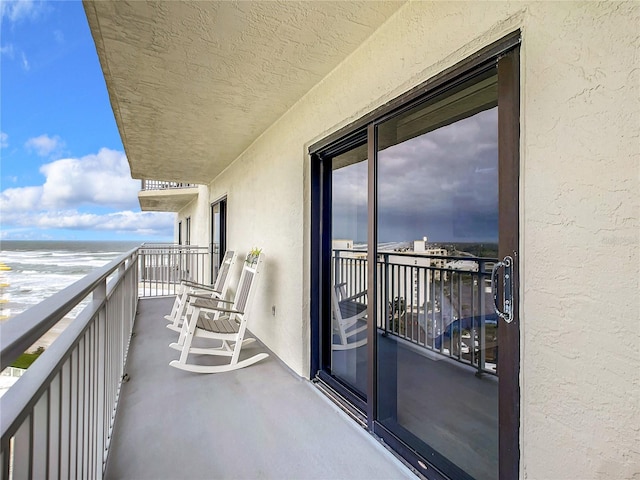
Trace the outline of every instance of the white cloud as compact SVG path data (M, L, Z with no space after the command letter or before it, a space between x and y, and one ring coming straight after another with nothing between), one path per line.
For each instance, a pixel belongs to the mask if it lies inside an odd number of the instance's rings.
M44 205L51 208L66 208L84 204L104 206L115 208L132 208L138 204L137 195L140 188L140 181L131 179L128 162L124 153L104 148L94 155L88 155L79 159L61 159L45 165L41 167L41 172L47 177L43 187L43 195L42 200Z
M21 52L22 64L23 69L27 71L30 70L30 65L28 61L24 52Z
M46 177L44 185L6 189L0 195L0 208L4 212L24 212L50 210L74 209L84 205L123 209L132 209L138 205L137 194L140 188L139 181L131 179L129 167L124 153L104 148L96 154L83 157L61 159L44 165L39 169Z
M30 151L35 151L40 156L44 157L59 152L64 146L64 142L57 136L50 137L46 134L44 134L39 136L28 139L24 146Z
M38 210L41 203L42 193L42 187L34 186L25 187L10 188L3 191L0 195L0 211L2 211L3 223L7 214L22 212L26 212L32 210Z
M13 44L6 44L8 45L0 46L0 55L6 55L9 59L13 59L14 57L14 48Z
M162 212L140 212L126 211L104 214L98 214L82 212L75 210L64 210L60 211L36 212L23 214L11 213L3 213L2 219L3 223L3 231L7 231L6 236L11 236L12 231L21 231L25 228L46 230L51 229L84 230L111 232L133 235L156 236L170 236L174 225L174 214ZM15 228L6 230L7 225Z
M10 188L0 192L0 205L2 228L5 238L14 238L26 229L44 230L59 229L104 231L133 235L170 237L173 229L175 213L132 211L138 206L137 195L141 182L131 179L126 156L121 152L103 148L96 154L78 158L61 159L43 165L40 170L46 178L42 185ZM112 213L101 213L105 209L123 209ZM100 207L100 213L90 211L92 207Z
M0 132L0 148L4 148L8 147L9 143L8 142L8 134L7 134L4 132Z
M17 22L26 19L34 19L42 12L45 7L45 2L35 2L32 0L2 0L0 3L0 17L3 19L7 19L12 22Z

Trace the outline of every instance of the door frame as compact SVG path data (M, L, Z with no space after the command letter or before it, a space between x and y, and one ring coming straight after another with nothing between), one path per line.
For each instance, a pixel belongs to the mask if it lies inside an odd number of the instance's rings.
M376 193L377 165L377 125L386 119L425 100L436 96L489 68L498 68L498 120L499 208L499 257L511 256L514 260L513 279L513 321L509 324L499 317L500 380L498 389L499 415L499 479L518 478L520 457L520 386L519 269L520 260L519 251L520 83L520 53L521 33L517 30L470 56L464 60L309 147L311 166L311 256L310 303L311 339L310 377L328 383L351 407L364 408L368 430L381 438L427 478L447 478L445 473L438 470L409 446L376 421L377 404L376 335L375 328L368 328L368 388L366 405L359 405L337 388L322 374L330 351L330 340L322 329L323 317L330 314L330 298L326 288L322 288L330 279L331 242L329 237L331 217L323 206L331 197L330 180L331 171L323 160L330 157L356 133L366 129L369 152L368 189L368 244L374 246L368 250L368 289L371 293L368 305L368 318L375 318L377 283L376 259L377 249L376 226L377 216Z
M210 203L210 240L209 244L210 264L210 275L211 283L213 284L215 280L214 271L220 266L223 257L226 252L227 214L227 197L226 195ZM213 210L216 205L220 205L220 242L217 266L215 264L213 248L214 233L214 223L213 218L214 214Z
M321 298L317 295L311 295L311 311L316 313L318 321L311 320L311 377L323 382L346 401L344 406L363 423L366 413L366 401L335 377L327 373L331 365L331 332L322 329L321 320L325 315L331 315L331 292L320 287L331 282L331 252L332 248L331 233L331 205L323 205L324 199L330 199L332 194L331 181L332 170L330 161L335 157L367 143L367 129L358 129L332 145L313 155L311 196L312 200L312 215L322 220L312 223L312 243L311 269L319 273L311 278L311 291L321 292Z
M520 327L519 304L520 296L519 270L520 262L519 234L520 148L520 55L519 48L514 48L498 58L498 146L499 168L499 228L500 234L499 259L510 256L514 259L512 296L513 310L513 321L508 325L504 319L499 317L499 332L498 337L500 356L508 361L501 361L499 369L499 473L501 479L518 478L520 454L519 442L520 402Z

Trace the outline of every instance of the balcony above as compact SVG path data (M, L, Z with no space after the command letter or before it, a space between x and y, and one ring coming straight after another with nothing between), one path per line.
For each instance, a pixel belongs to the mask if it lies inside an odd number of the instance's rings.
M177 212L183 208L198 196L198 186L194 184L153 180L142 180L142 188L138 195L139 202L142 210L147 211Z

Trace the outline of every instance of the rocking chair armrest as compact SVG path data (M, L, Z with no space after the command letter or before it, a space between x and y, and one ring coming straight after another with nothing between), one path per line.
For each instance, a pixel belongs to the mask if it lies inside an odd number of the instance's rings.
M210 297L211 296L201 295L192 293L188 293L188 297L197 299L195 300L196 302L198 298L199 299L202 299L207 300L212 302L229 304L233 304L233 302L228 300L219 299Z
M351 301L367 295L367 291L365 289L364 291L357 293L351 296L345 298L340 301Z
M198 304L198 300L193 304L197 309L198 307L203 310L220 312L227 313L233 313L242 314L243 312L230 308L221 307L213 306Z
M211 286L202 284L188 280L184 279L180 281L185 285L196 288L211 291L217 293L222 293L217 290Z

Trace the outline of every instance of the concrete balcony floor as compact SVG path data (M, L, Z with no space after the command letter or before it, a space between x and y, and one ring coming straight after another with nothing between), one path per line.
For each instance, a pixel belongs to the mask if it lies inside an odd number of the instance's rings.
M307 479L416 479L415 475L362 428L316 389L311 383L298 377L273 355L255 365L231 372L210 375L189 373L169 367L168 363L180 354L167 346L178 337L166 325L163 315L170 311L173 298L140 300L137 319L126 370L130 378L123 386L106 472L108 479ZM263 346L254 344L248 348L265 350Z

